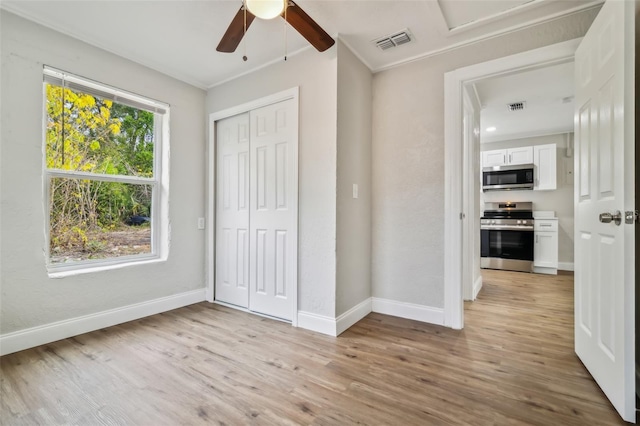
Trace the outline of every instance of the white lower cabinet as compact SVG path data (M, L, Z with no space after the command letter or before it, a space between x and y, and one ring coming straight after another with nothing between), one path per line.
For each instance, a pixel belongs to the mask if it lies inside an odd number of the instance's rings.
M557 274L558 262L558 223L557 219L535 219L534 226L534 272L538 273L553 274Z

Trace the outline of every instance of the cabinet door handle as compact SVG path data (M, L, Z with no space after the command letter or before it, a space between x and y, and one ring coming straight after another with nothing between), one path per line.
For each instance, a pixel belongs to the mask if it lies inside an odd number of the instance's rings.
M506 164L506 154L504 154L503 157L503 163Z
M509 154L509 163L513 162L512 161L512 154Z

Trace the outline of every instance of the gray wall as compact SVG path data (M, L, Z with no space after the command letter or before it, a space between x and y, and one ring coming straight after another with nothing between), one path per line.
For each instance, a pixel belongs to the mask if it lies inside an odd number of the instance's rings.
M373 94L373 140L372 163L373 176L372 221L372 272L373 296L383 298L441 308L444 304L444 261L442 252L444 233L444 73L466 66L583 36L596 15L598 10L590 10L477 43L472 45L420 60L374 75Z
M196 230L196 217L204 216L205 136L204 92L149 69L2 11L1 15L2 61L0 190L2 196L0 253L2 304L0 334L98 312L204 287L204 232ZM44 254L44 212L42 188L42 64L52 66L171 104L171 248L167 262L51 280L46 275ZM372 296L436 307L443 307L443 136L444 73L453 69L582 36L598 11L592 10L501 36L375 74L372 87L371 204ZM311 49L263 69L210 89L206 95L206 113L212 113L295 86L300 86L299 263L299 310L331 317L344 311L366 296L367 263L363 256L367 243L365 203L367 194L366 101L355 99L348 93L368 97L366 84L351 87L351 78L366 83L366 72L343 46L321 54ZM359 202L348 198L355 179L362 179ZM344 110L359 124L337 126ZM349 262L350 244L355 244L357 262ZM363 162L351 171L349 158ZM341 56L345 66L339 70L337 56ZM347 143L351 137L358 139L354 147ZM350 242L350 232L361 236ZM363 223L353 226L359 216ZM336 251L341 260L336 266Z
M134 63L6 12L0 11L1 60L2 64L0 106L2 156L0 160L1 229L1 303L0 330L1 334L108 310L204 287L204 232L197 230L197 218L204 216L205 122L204 108L205 92ZM43 203L43 64L48 65L110 85L168 103L171 107L170 138L171 159L170 168L170 220L172 228L169 257L165 262L49 280L45 266L45 207Z
M574 259L574 196L573 173L573 156L568 158L566 149L567 145L565 134L538 137L527 138L515 140L481 144L481 151L507 148L548 144L555 143L557 146L556 150L557 166L557 189L553 191L513 191L505 192L497 191L482 193L482 202L511 201L532 201L535 210L555 211L558 218L558 262L573 263Z
M371 155L372 73L342 42L338 40L337 107L337 244L336 317L371 297ZM353 183L359 186L358 199L353 198Z
M334 318L335 312L336 246L336 187L337 151L336 146L337 118L337 49L334 47L323 53L310 49L270 66L210 89L207 94L206 107L207 114L216 112L270 95L296 86L300 87L299 124L299 217L298 310Z

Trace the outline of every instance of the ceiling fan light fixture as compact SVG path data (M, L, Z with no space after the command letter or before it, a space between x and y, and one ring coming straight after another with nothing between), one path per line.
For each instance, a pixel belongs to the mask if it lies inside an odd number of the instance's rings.
M248 10L250 12L255 16L259 18L267 20L272 19L282 14L285 8L286 0L245 0L245 3Z

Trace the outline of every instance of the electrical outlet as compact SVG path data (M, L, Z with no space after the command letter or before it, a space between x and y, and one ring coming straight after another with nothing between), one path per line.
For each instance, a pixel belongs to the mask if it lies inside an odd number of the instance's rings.
M205 229L205 218L201 217L197 219L199 220L198 221L197 225L199 230Z

